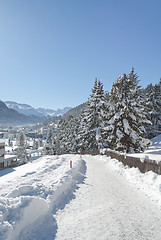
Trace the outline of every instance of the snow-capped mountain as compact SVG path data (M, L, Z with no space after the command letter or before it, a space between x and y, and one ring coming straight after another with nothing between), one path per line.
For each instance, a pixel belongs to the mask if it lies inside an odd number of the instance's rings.
M7 107L7 106L4 102L0 101L0 126L17 125L36 124L34 123L42 122L43 120L43 119L36 116L27 116L13 109Z
M31 106L27 104L23 104L10 101L8 101L4 103L6 104L8 108L16 110L18 112L27 116L31 116L44 117L44 115L40 113L35 109Z
M63 109L59 109L55 110L49 109L40 108L36 109L31 106L27 104L16 103L16 102L11 101L7 101L4 103L8 106L7 107L15 110L27 116L34 116L43 118L47 118L60 115L63 115L71 109L70 107L67 107Z
M49 109L39 108L36 110L47 117L49 117L50 115L50 117L63 115L68 112L71 108L72 107L66 107L62 109L53 110Z

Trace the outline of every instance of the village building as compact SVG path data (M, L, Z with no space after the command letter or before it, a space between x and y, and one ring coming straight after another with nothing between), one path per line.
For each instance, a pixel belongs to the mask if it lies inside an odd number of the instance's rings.
M5 167L10 167L14 166L17 161L17 156L15 155L5 155L5 144L4 140L0 140L0 169L7 168Z

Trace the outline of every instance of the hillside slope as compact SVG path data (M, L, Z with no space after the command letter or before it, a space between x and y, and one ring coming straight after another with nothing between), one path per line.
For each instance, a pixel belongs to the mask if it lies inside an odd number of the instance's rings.
M7 101L4 103L8 106L7 107L15 110L22 114L26 115L27 116L33 116L45 119L50 118L54 116L63 115L71 109L70 107L66 107L62 109L52 110L53 109L37 108L37 109L27 104L16 103L16 102L11 101Z
M32 117L26 116L12 109L9 109L4 102L0 101L0 125L2 126L19 125L34 124L42 121L43 120L37 117Z
M78 117L83 109L85 108L86 104L87 103L82 103L84 104L81 104L71 109L65 114L64 115L63 117L66 118L70 117L68 116Z

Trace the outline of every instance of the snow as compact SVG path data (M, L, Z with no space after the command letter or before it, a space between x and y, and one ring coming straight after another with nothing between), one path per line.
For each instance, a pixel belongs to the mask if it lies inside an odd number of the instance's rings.
M33 239L31 234L39 229L41 224L47 229L51 228L49 233L44 233L48 235L47 239L53 239L55 232L55 221L53 215L62 200L62 206L67 200L66 198L69 194L71 190L73 191L76 186L76 181L81 181L82 177L78 172L83 171L83 162L81 160L79 155L68 155L64 156L49 156L38 158L37 160L16 168L11 168L0 171L0 193L1 191L0 200L0 240L7 240L24 239L22 240ZM35 239L45 239L38 231ZM70 161L72 161L73 168L70 170ZM51 223L46 222L46 218L51 219Z
M148 147L144 152L140 153L128 154L128 155L137 157L142 159L142 160L148 157L148 159L153 160L157 161L155 162L160 162L161 160L161 135L158 135L158 136L150 140L151 142L151 146Z
M142 173L136 168L130 168L126 167L115 159L111 159L106 156L96 155L98 156L85 155L81 156L73 154L66 154L68 155L36 157L30 162L16 168L10 168L0 171L0 240L69 240L75 239L100 240L129 240L133 239L142 240L160 240L161 230L161 176L152 172ZM153 150L159 149L161 142L161 137L153 139ZM70 161L72 161L73 168L70 168ZM147 159L150 154L146 154ZM156 155L154 150L153 155Z
M123 137L123 133L118 129L116 130L116 134L119 140L120 139ZM120 145L121 147L121 142Z
M124 129L125 133L128 134L129 134L130 127L128 122L127 119L123 119Z
M155 201L161 197L160 191L158 187L158 196L157 194L153 197L154 203L152 200L153 190L152 194L146 195L149 191L150 194L152 184L156 181L157 177L156 174L149 173L145 176L135 169L126 169L117 161L104 156L90 156L86 155L82 157L86 161L87 169L85 183L80 185L75 194L75 198L55 215L58 227L55 240L61 240L68 239L72 240L76 239L91 240L129 240L133 239L142 240L160 240L161 228L161 220L160 205ZM141 181L146 185L141 186ZM159 184L161 177L159 177L158 184Z
M161 175L157 175L157 174L151 171L149 171L145 173L144 174L140 172L138 168L134 168L124 167L124 165L120 162L119 162L115 159L110 159L109 164L111 169L113 169L120 177L125 179L128 182L134 184L135 188L139 189L140 191L145 193L145 194L151 202L152 200L161 210Z

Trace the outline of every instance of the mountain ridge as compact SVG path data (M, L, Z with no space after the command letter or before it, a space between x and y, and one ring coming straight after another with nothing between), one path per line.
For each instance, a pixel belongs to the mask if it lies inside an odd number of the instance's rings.
M1 126L16 125L20 125L35 124L42 121L42 119L37 117L32 117L24 115L20 113L13 109L8 108L6 104L2 101L0 99L0 124Z
M57 109L57 110L41 108L35 108L28 104L16 103L18 102L10 101L6 101L5 103L9 109L10 108L16 110L18 112L27 116L34 116L46 119L54 116L63 115L71 109L71 107L66 107L62 109Z

